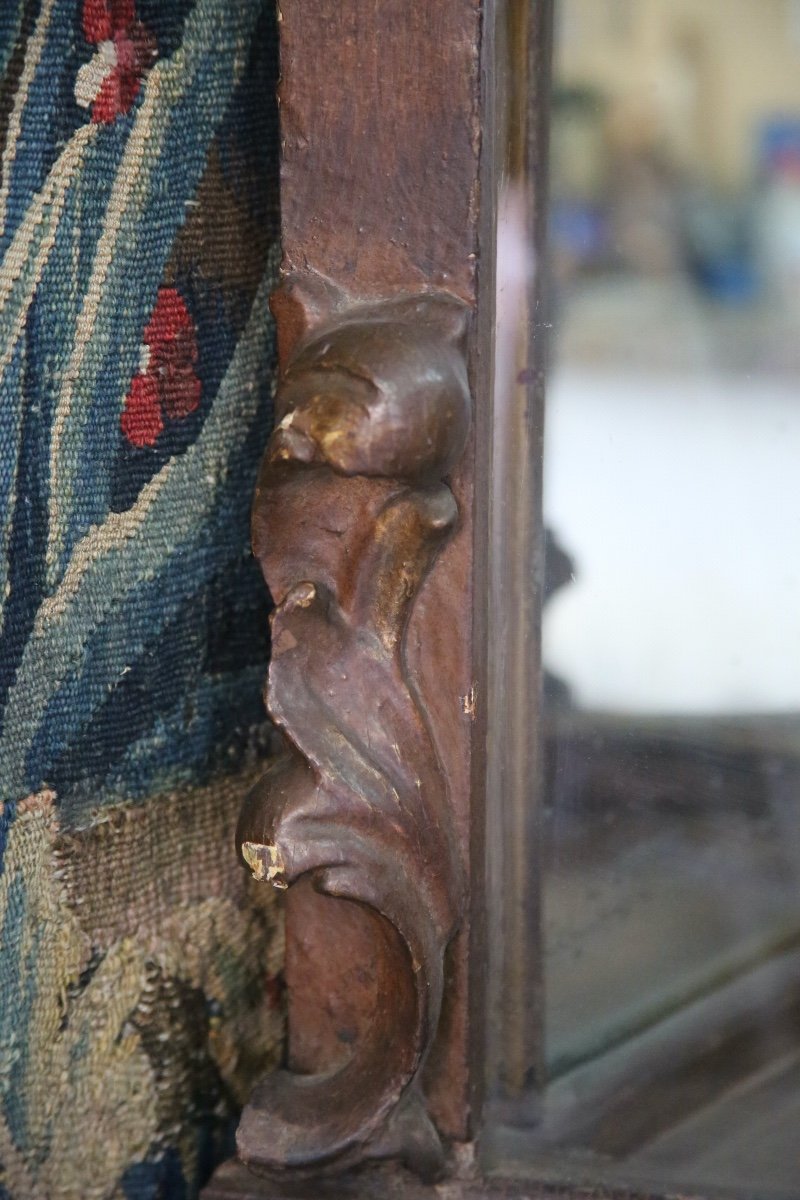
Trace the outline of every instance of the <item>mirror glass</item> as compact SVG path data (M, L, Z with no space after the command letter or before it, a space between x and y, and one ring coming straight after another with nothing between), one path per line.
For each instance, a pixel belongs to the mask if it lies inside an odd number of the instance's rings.
M552 99L549 288L553 329L545 420L544 495L546 550L543 621L544 755L543 910L545 1069L557 1095L617 1080L616 1119L576 1140L604 1157L625 1160L628 1175L775 1195L800 1195L796 1134L800 1112L800 5L792 0L559 0ZM619 1107L621 1079L628 1079L635 1104Z

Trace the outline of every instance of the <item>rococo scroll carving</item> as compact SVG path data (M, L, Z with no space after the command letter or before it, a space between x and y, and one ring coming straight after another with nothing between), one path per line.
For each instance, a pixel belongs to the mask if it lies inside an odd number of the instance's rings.
M419 1075L440 1018L445 950L459 923L465 884L444 778L424 709L405 664L404 635L417 592L458 517L454 496L443 480L463 451L469 424L469 397L463 353L465 306L443 294L427 294L348 310L331 323L318 326L293 355L279 387L279 421L267 449L254 502L254 546L275 602L266 696L269 713L285 737L285 750L245 801L237 835L240 853L256 877L283 888L308 875L318 891L366 907L374 926L374 953L383 989L368 1030L343 1068L311 1076L278 1071L256 1087L237 1134L240 1157L252 1168L276 1176L342 1169L366 1158L398 1155L421 1174L432 1178L441 1169L442 1146L424 1107Z

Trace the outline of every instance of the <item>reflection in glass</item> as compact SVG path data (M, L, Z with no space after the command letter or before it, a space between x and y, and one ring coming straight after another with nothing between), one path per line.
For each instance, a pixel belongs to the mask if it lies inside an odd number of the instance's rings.
M796 1132L800 1110L800 7L788 0L561 0L552 119L551 251L556 329L547 407L543 510L548 533L543 639L546 741L544 918L547 1064L550 1080L587 1079L628 1055L655 1066L633 1112L585 1140L596 1152L626 1160L629 1173L701 1187L738 1186L759 1195L800 1195Z

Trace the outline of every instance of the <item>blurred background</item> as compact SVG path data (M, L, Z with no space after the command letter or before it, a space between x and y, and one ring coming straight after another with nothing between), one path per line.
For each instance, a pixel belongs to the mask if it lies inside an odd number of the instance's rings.
M576 562L575 581L548 610L548 658L586 703L659 711L768 710L800 703L800 564L791 552L800 528L800 490L795 483L800 438L800 5L793 0L560 0L552 138L551 262L555 280L557 333L549 396L546 501L548 521Z
M759 1187L797 1176L791 1131L800 1110L800 1020L800 630L800 4L795 0L558 0L551 145L550 261L553 328L546 414L544 493L547 552L543 642L546 726L545 977L548 1070L553 1079L648 1032L657 1039L666 1019L707 997L745 988L751 1027L784 1021L781 1050L765 1052L756 1084L751 1059L733 1072L739 1108L730 1110L730 1086L708 1076L680 1134L664 1132L655 1113L645 1160L698 1184L740 1182L753 1170ZM741 1153L766 1112L776 1133L770 1178ZM725 1111L724 1147L707 1122Z

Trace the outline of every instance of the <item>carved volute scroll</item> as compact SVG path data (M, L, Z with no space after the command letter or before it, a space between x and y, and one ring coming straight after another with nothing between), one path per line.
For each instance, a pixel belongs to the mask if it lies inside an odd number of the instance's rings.
M275 602L266 697L270 715L285 737L285 750L245 801L237 835L241 856L256 878L285 889L306 876L317 890L368 913L378 999L366 1034L355 1041L351 1057L336 1069L308 1075L279 1070L257 1086L237 1132L239 1155L252 1169L281 1177L342 1169L366 1158L398 1155L426 1178L438 1174L442 1147L424 1104L419 1076L440 1019L445 951L463 915L465 881L444 775L426 713L406 664L404 636L417 593L460 515L445 477L462 455L469 427L469 396L463 352L466 306L446 294L430 292L362 307L347 306L305 336L288 363L278 392L278 423L267 449L254 499L253 545Z

